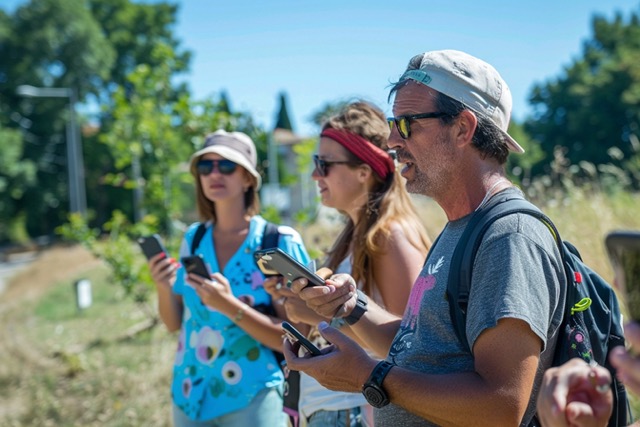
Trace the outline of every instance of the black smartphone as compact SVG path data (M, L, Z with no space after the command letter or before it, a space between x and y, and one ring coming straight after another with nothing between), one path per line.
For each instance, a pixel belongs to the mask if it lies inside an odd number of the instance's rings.
M160 253L168 253L162 242L161 238L158 234L154 234L150 236L144 236L137 239L138 243L147 259L149 259L155 256Z
M261 271L266 275L274 275L279 274L291 282L300 278L306 278L308 281L308 286L324 286L326 281L286 253L278 248L271 248L257 251L254 254L256 262Z
M202 257L198 255L192 255L192 256L181 257L181 262L185 269L187 274L192 273L196 274L203 278L210 279L211 277L208 269Z
M634 231L613 231L608 234L605 239L605 244L615 275L614 285L616 288L621 299L624 300L627 310L627 314L635 321L640 321L640 232Z
M283 332L291 343L294 344L297 342L309 352L313 356L317 356L322 354L319 348L310 341L300 332L293 326L289 323L283 320L282 325Z

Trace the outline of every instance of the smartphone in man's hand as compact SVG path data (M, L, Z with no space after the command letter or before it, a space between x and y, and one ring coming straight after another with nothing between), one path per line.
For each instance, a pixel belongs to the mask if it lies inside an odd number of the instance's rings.
M322 354L319 348L310 341L300 332L293 326L285 320L282 324L282 328L284 333L287 338L292 344L299 343L303 347L313 356L317 356Z
M605 244L615 275L614 284L620 297L627 306L627 314L635 321L640 322L640 232L634 231L615 231L608 234L605 239Z

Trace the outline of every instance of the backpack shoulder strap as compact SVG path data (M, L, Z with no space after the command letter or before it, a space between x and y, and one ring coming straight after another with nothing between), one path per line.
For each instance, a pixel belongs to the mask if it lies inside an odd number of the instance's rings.
M562 254L561 242L559 234L550 219L545 215L533 204L521 198L515 197L511 194L499 194L492 198L485 208L473 213L453 253L450 268L447 287L447 297L450 309L450 316L457 336L461 343L470 351L466 336L466 315L471 287L472 273L475 257L484 235L491 224L500 218L515 213L523 213L531 215L537 218L547 225L553 234Z
M206 223L200 223L197 228L191 243L190 251L191 255L195 255L194 254L206 232Z
M279 238L280 237L277 225L268 221L264 230L262 242L262 249L274 248L278 246Z

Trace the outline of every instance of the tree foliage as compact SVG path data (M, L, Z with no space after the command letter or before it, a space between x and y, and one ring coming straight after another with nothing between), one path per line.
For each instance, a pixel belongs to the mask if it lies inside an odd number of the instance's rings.
M3 14L4 25L0 37L0 119L0 125L9 128L20 129L24 137L24 143L20 145L19 161L36 166L36 180L13 179L4 169L0 170L0 177L9 182L8 188L0 193L8 206L6 211L24 218L25 234L38 235L50 233L54 227L64 221L68 210L66 148L65 129L69 119L68 98L20 98L16 93L16 86L26 84L41 87L73 87L82 97L97 90L96 82L107 77L114 58L114 53L97 24L81 0L35 0L18 8L12 16ZM6 145L8 140L4 139L0 144ZM0 239L8 237L0 234ZM4 193L10 190L12 194Z
M276 117L276 123L273 129L280 129L293 130L288 111L287 106L286 93L280 93L279 98L279 110Z
M586 174L589 167L602 170L602 165L609 165L616 168L634 168L629 171L637 175L638 151L637 136L639 132L640 116L640 24L638 13L631 13L627 20L619 12L611 22L600 16L594 17L592 23L593 37L584 43L582 56L568 65L560 76L535 86L530 96L530 100L534 107L534 114L525 124L526 131L539 143L547 158L534 167L534 174L547 174L551 172L550 165L557 147L561 147L568 162L581 168L582 175ZM634 185L638 189L638 182L636 178ZM612 156L612 148L618 155Z

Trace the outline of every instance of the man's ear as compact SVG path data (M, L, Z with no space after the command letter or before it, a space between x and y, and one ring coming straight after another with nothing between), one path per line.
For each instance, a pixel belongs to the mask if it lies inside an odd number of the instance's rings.
M456 119L456 132L455 137L460 146L470 144L476 129L478 121L476 115L472 111L468 110L463 110Z

